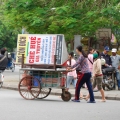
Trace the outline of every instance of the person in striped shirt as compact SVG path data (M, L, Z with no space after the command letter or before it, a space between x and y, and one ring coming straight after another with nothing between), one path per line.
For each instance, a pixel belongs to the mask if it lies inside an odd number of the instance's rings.
M79 76L78 79L76 86L75 95L75 99L71 100L74 102L80 102L79 98L80 90L84 83L86 83L86 85L87 85L90 96L90 101L87 102L90 103L95 103L94 95L93 92L91 82L90 80L91 76L91 72L90 72L87 58L87 54L86 56L83 50L82 51L82 46L78 46L76 49L76 51L79 55L79 57L77 61L74 65L67 69L73 71L77 66L77 71L79 68L80 72L77 74L81 74L77 76Z

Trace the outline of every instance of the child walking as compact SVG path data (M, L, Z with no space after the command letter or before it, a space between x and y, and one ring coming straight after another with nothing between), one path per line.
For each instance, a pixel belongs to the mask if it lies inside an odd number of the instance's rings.
M68 91L71 83L73 84L74 88L76 88L77 78L78 77L76 71L76 69L72 70L74 71L68 72L67 77L66 90L67 91ZM76 65L76 60L74 58L74 53L72 52L70 52L68 57L69 59L69 61L67 61L67 64L69 67L74 65L75 63ZM81 92L80 94L80 98L82 99L83 98L83 94Z
M72 83L75 89L77 81L77 74L75 69L74 71L68 72L67 77L66 89L67 87L66 91L67 90L68 92L70 84ZM69 60L67 61L67 65L70 66L74 65L76 62L74 58L74 53L72 52L70 52L68 58L69 56Z

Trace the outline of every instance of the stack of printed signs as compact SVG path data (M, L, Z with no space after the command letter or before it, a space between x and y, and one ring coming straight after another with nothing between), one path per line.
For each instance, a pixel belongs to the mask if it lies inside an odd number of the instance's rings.
M17 50L17 54L16 63L21 64L22 56L23 53L25 57L24 63L27 64L49 64L54 64L54 55L58 56L57 57L56 65L61 65L65 63L68 58L68 54L64 37L64 35L59 35L39 34L20 34L18 35Z

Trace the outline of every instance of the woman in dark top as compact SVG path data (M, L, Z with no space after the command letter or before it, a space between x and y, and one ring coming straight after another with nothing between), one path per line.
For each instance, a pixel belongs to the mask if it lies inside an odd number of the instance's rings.
M82 46L78 46L76 49L76 51L79 55L79 57L76 63L77 64L75 64L70 68L69 69L73 70L77 68L78 69L80 69L80 73L81 73L79 78L78 76L78 82L77 80L75 95L75 99L71 100L74 102L80 102L79 98L80 90L84 83L86 83L87 86L89 91L90 97L90 101L87 102L90 103L95 103L94 96L91 83L90 80L91 76L91 72L90 72L88 64L87 55L85 55L83 49L82 51Z

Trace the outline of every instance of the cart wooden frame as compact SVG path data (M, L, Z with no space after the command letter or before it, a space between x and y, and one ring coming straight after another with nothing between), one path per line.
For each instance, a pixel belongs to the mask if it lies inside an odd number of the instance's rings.
M52 89L54 88L60 89L62 90L61 97L63 101L69 101L71 99L71 95L70 92L66 91L66 79L67 75L66 72L66 68L55 68L58 66L55 64L56 62L56 56L53 57L55 57L54 65L52 67L47 66L47 68L43 68L43 65L41 69L39 65L25 65L23 61L24 61L24 54L22 57L22 67L19 71L19 76L20 81L18 87L19 92L21 96L25 99L30 100L37 99L41 99L45 98L50 94ZM27 71L27 75L26 76L22 78L21 75L26 71ZM38 72L37 77L32 73L37 72ZM45 78L43 83L42 79L39 77ZM64 84L62 83L63 81L64 83ZM50 68L52 69L49 69ZM56 79L53 79L54 78Z

